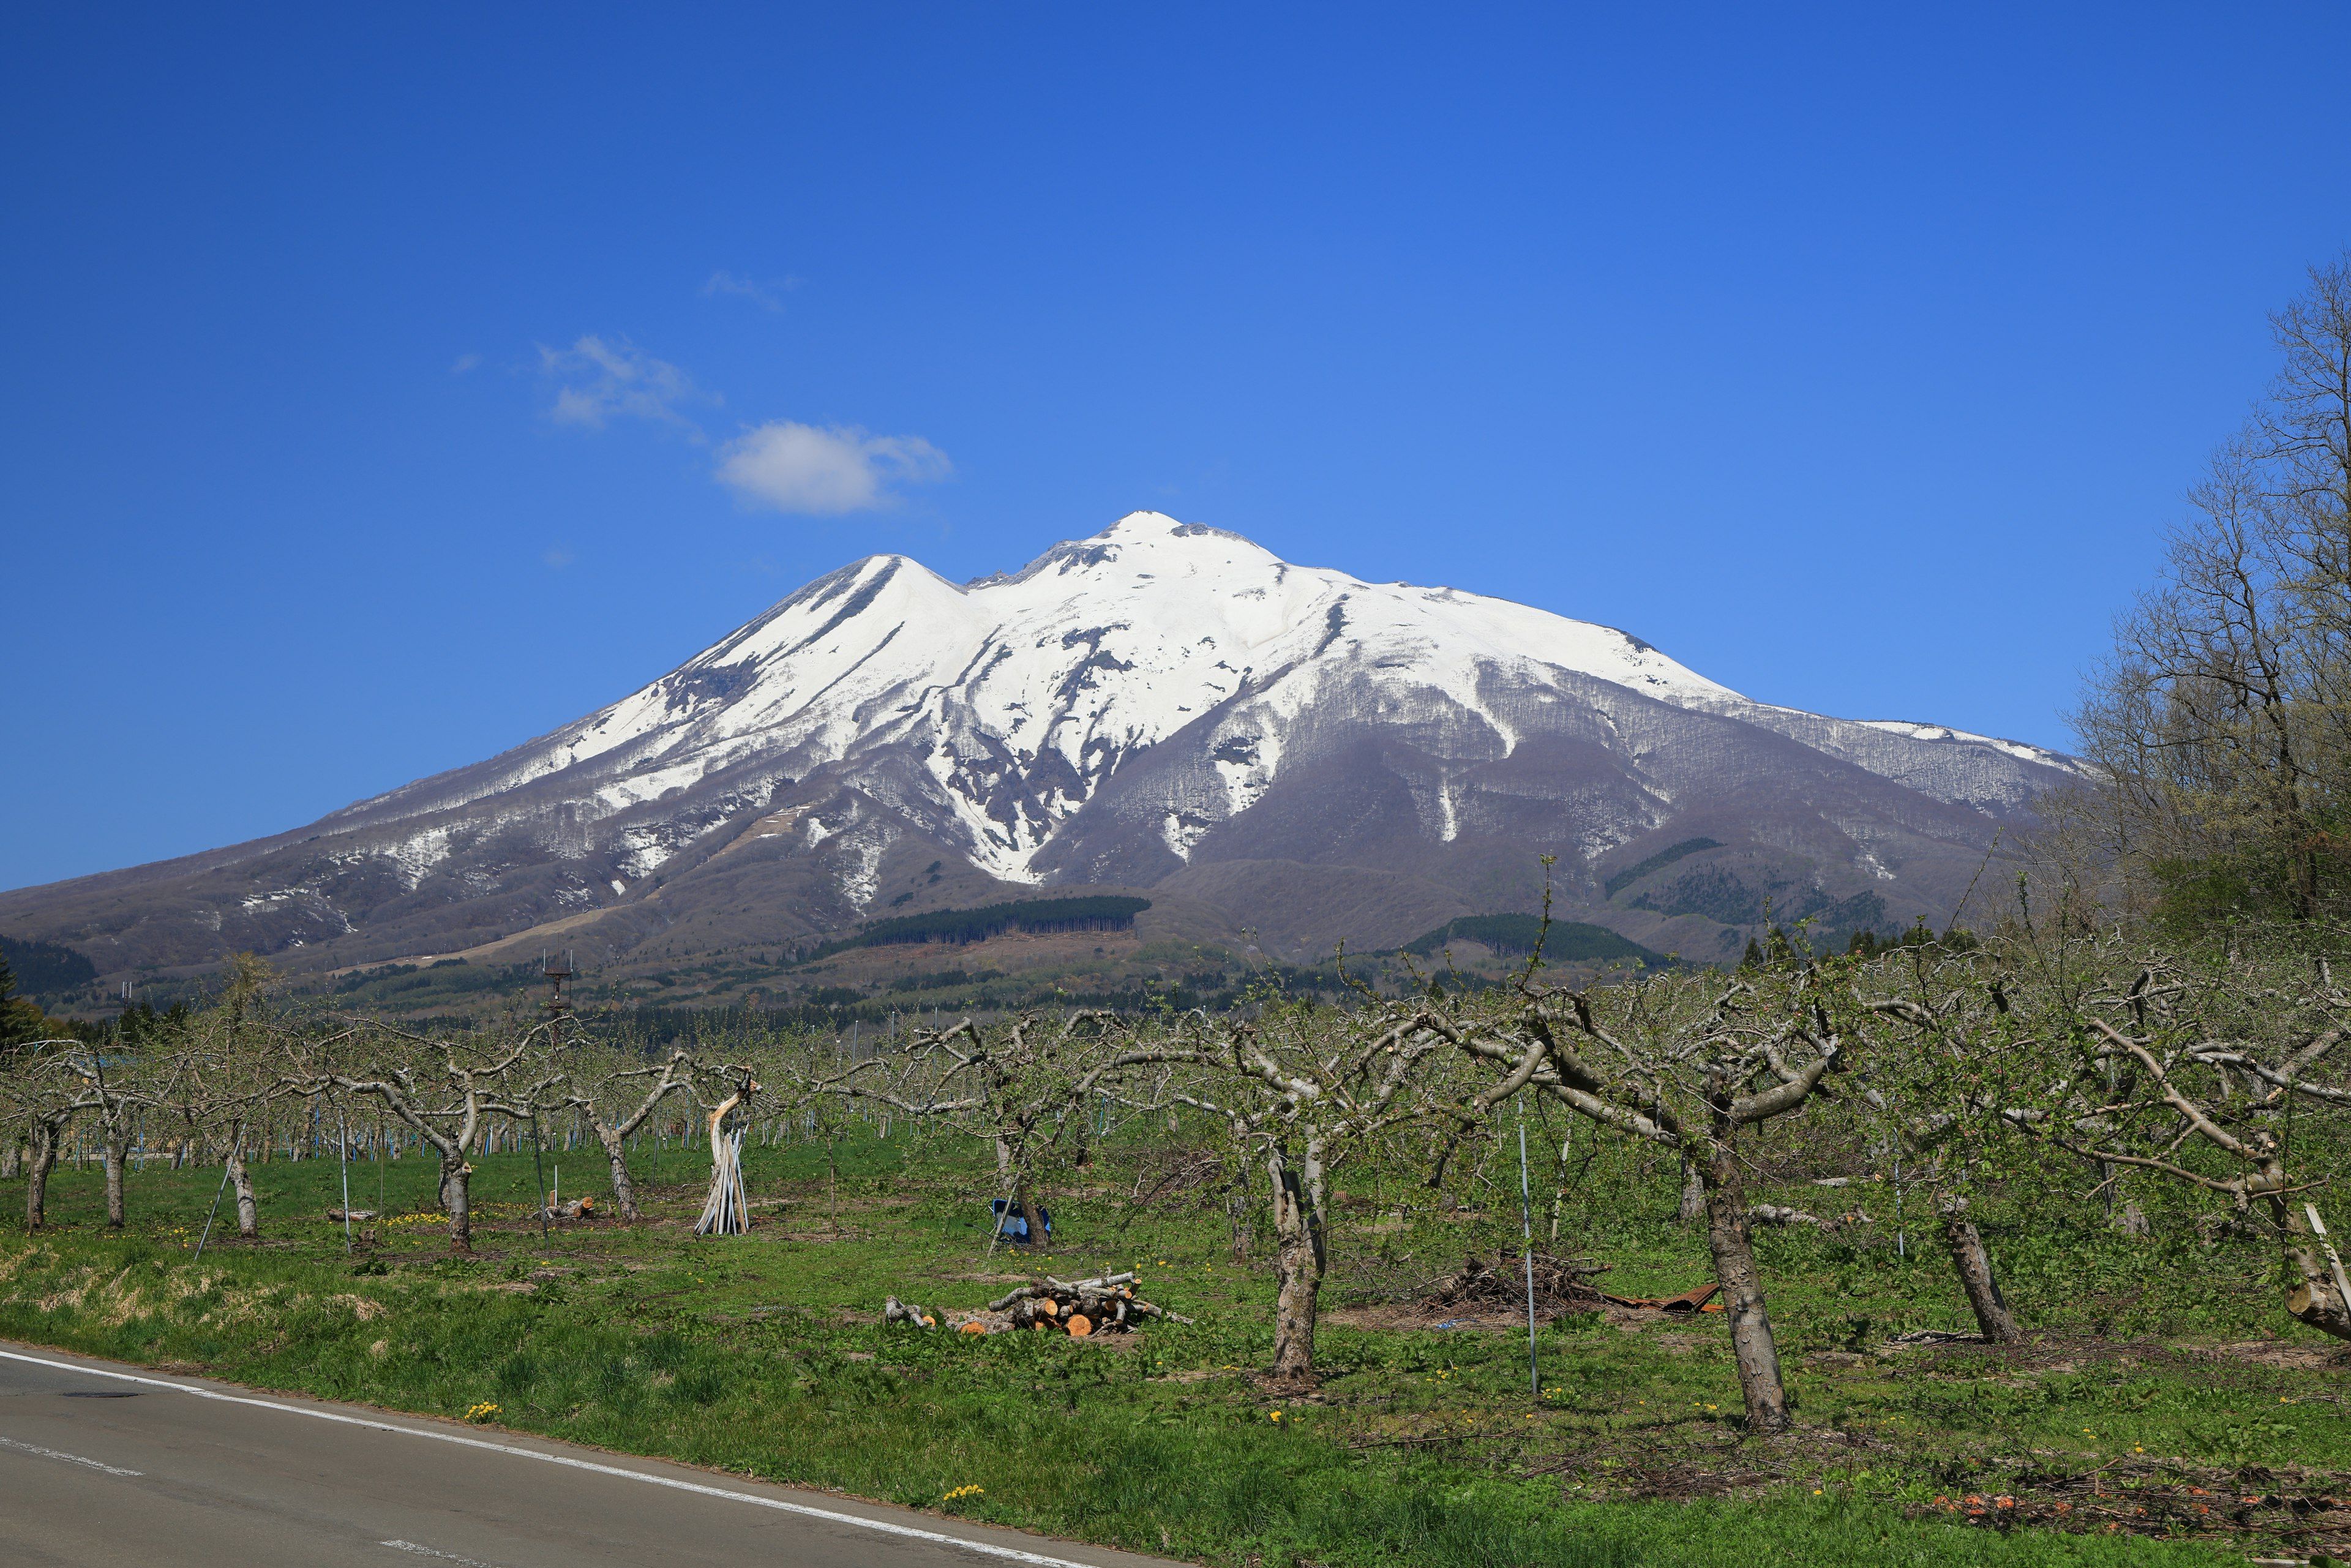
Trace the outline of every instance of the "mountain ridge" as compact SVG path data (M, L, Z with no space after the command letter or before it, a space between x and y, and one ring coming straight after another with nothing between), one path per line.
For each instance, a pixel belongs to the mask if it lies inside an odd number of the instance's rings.
M1752 923L1720 918L1761 903L1942 920L2001 823L2026 819L2034 793L2079 775L2071 759L2041 747L1914 721L1838 719L1758 702L1693 672L1631 633L1457 590L1381 583L1282 561L1238 534L1138 511L1089 538L1059 542L1019 569L954 584L904 554L871 555L811 581L675 668L605 707L487 758L357 801L300 830L177 860L0 894L0 929L77 946L110 975L198 965L241 946L318 967L518 940L559 920L616 959L660 939L669 953L832 932L878 912L880 899L988 902L1067 885L1151 893L1162 920L1200 930L1259 930L1296 954L1339 937L1392 945L1457 916L1532 907L1544 852L1556 855L1564 913L1709 958L1742 945ZM1657 847L1703 837L1716 841L1611 893L1602 883Z

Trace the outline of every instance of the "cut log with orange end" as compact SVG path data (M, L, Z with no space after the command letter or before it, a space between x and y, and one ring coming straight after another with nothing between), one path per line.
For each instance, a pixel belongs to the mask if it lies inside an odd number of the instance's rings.
M1091 1334L1093 1331L1093 1323L1084 1313L1073 1313L1068 1322L1068 1332L1071 1337L1083 1337Z
M960 1326L958 1332L967 1334L985 1334L988 1333L987 1325L979 1322L967 1322Z
M1048 1316L1056 1316L1060 1310L1058 1303L1050 1299L1040 1299L1036 1303L1036 1311Z

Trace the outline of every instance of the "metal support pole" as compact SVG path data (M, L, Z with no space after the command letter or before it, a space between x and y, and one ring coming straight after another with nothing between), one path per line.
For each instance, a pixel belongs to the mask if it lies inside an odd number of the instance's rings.
M1521 1170L1522 1227L1531 1391L1531 1396L1539 1400L1541 1396L1534 1291L1531 1263L1531 1188L1528 1169L1526 1136L1521 1102L1518 1129L1520 1160Z
M1907 1232L1904 1210L1900 1158L1897 1151L1893 1157L1893 1171L1897 1225L1897 1259L1907 1259Z
M192 1262L199 1262L220 1204L221 1198L228 1181L230 1168L228 1160L225 1157L223 1175L214 1200Z
M349 1159L347 1115L339 1104L339 1157L343 1203L342 1211L345 1232L347 1257L353 1249L349 1185Z
M542 1141L540 1136L535 1103L532 1108L531 1125L538 1192L541 1200L539 1213L542 1233L542 1244L546 1245L549 1239L549 1206L546 1173Z

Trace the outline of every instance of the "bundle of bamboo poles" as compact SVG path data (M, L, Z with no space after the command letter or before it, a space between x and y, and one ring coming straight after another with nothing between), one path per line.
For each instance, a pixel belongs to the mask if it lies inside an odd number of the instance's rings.
M740 1096L736 1096L722 1103L710 1116L710 1144L713 1153L713 1179L706 1203L695 1227L694 1235L742 1235L749 1231L748 1203L743 1178L740 1154L742 1132L739 1128L730 1134L721 1134L720 1123Z

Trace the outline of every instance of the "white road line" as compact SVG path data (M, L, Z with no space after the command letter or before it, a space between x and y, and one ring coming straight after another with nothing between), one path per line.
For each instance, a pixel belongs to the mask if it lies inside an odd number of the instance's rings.
M410 1427L386 1421L223 1393L195 1385L0 1350L1 1359L177 1391L200 1397L496 1452L705 1496L733 1500L904 1538L929 1542L997 1558L1053 1568L1097 1568L1092 1565L932 1531L780 1500L442 1431Z
M393 1540L379 1542L383 1546L460 1564L462 1568L493 1568L490 1564L402 1540Z
M139 1477L142 1472L111 1466L93 1459L0 1437L0 1447L50 1458L78 1464L113 1475L124 1477Z

